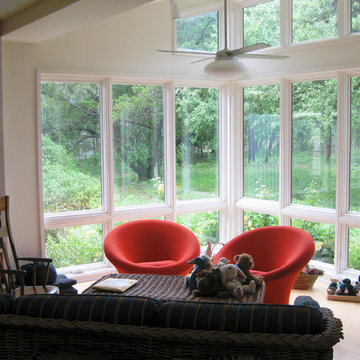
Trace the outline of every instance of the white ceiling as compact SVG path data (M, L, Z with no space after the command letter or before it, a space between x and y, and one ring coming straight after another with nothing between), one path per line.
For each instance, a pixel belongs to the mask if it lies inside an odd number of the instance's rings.
M36 43L76 30L95 22L102 20L120 13L156 0L56 0L54 8L49 8L50 3L46 0L0 0L0 34L4 40L9 41Z

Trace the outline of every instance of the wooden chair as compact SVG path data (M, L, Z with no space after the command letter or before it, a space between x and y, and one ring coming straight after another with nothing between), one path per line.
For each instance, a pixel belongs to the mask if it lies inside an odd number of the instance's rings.
M49 276L50 264L53 259L45 258L36 258L32 257L28 258L19 258L17 255L15 246L12 235L9 219L9 196L0 197L0 293L9 293L16 297L25 294L54 294L59 292L59 288L51 285L47 285L47 281ZM21 269L19 263L21 261L33 262L33 273L32 286L25 286L25 271ZM37 284L36 273L36 266L40 263L46 263L46 273L44 279L40 285Z

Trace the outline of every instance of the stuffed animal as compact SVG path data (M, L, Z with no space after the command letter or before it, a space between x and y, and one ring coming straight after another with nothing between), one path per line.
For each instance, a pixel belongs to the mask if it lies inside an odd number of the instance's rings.
M230 296L230 292L222 285L221 280L220 273L220 269L214 269L210 271L202 271L198 272L197 279L197 289L191 293L195 296L215 296L221 298L227 298Z
M330 278L331 282L328 287L327 289L327 293L331 295L333 295L337 289L338 287L338 280L336 279L331 279Z
M186 277L185 279L186 285L190 288L191 292L197 288L197 282L196 278L199 271L209 271L213 269L213 265L211 259L206 255L202 255L198 257L188 261L189 264L194 264L194 269L191 275Z
M351 280L347 278L345 279L343 279L339 284L338 289L336 289L335 294L338 295L356 296L357 294L357 292L353 285L351 284Z
M243 254L237 255L234 258L236 265L244 274L246 278L245 283L244 281L243 285L248 285L253 281L254 281L256 286L260 286L264 281L262 277L260 276L254 276L250 271L253 267L254 266L254 262L252 256L248 254L244 253Z
M233 297L240 298L243 296L244 292L243 288L242 283L245 279L244 273L236 266L232 264L228 264L223 266L220 270L220 274L221 282L224 286L230 293Z
M214 252L214 248L218 245L224 246L225 245L220 242L219 242L213 245L209 242L207 242L205 251L205 255L207 255L212 261L214 257L213 252Z
M220 269L225 265L231 262L226 258L225 257L221 257L218 262L215 266L215 268Z
M309 296L299 296L295 298L294 305L301 306L309 306L314 307L320 309L320 306L318 302L311 297Z

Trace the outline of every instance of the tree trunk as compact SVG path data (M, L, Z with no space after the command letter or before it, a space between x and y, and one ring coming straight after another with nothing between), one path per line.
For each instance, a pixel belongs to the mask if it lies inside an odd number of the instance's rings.
M250 163L255 160L256 146L254 136L254 132L249 126L248 133L248 148L249 146L248 154L248 163Z
M275 130L274 130L271 135L268 146L266 154L264 161L265 164L267 164L269 160L270 155L275 138L276 133Z

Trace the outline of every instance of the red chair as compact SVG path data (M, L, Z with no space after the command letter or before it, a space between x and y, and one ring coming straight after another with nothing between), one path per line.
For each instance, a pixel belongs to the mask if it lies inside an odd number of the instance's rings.
M143 273L177 275L184 275L188 274L192 267L188 261L200 255L200 245L198 239L190 230L183 226L173 222L162 220L136 220L118 226L109 232L104 241L104 248L105 254L109 260L115 267L119 273Z
M248 231L237 236L224 245L214 258L213 262L216 264L221 257L225 257L234 263L234 256L243 253L248 253L254 258L254 268L251 272L255 275L262 275L265 281L266 287L264 303L277 304L288 304L291 290L294 282L299 273L307 264L311 259L314 253L315 249L313 238L306 232L300 229L288 226L269 226Z

